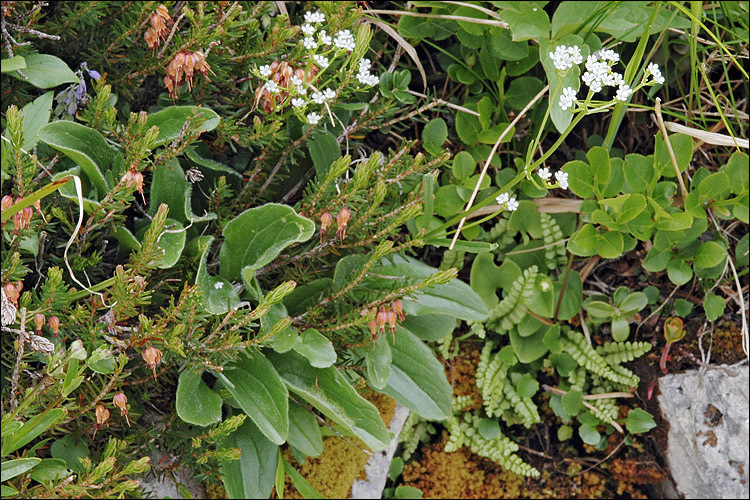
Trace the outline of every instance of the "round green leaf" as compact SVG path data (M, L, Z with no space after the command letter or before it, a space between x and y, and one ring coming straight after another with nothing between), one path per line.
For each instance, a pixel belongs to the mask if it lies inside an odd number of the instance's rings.
M727 256L727 250L720 244L714 241L705 241L699 245L696 251L694 263L696 267L703 268L711 268L723 262Z
M221 411L222 399L201 380L201 370L187 369L180 374L176 394L176 410L179 417L185 422L196 425L205 426L221 422Z
M293 349L307 358L311 365L317 368L325 368L332 365L336 360L336 354L333 346L330 340L313 328L309 328L302 333L299 341L295 343Z
M722 298L710 292L707 292L704 298L703 306L705 311L707 320L710 321L714 321L720 317L723 313L726 305Z

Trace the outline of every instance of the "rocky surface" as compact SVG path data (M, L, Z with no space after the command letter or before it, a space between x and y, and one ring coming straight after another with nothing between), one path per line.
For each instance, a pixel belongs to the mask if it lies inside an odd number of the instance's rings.
M389 425L389 429L394 435L386 449L382 452L375 453L369 458L365 468L367 479L356 479L352 485L351 496L352 499L366 499L381 498L396 449L398 445L398 437L409 414L409 409L398 405Z
M662 377L659 382L661 393L658 398L663 416L670 424L667 455L671 472L678 491L687 498L748 498L750 494L748 479L750 434L748 368L746 363L744 366L719 366L709 370L688 372Z

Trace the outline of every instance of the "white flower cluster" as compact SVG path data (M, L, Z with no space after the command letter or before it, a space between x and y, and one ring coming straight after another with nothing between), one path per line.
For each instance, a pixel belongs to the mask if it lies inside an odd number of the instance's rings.
M554 176L556 180L559 187L563 189L568 189L568 173L561 171L557 171ZM537 173L541 179L542 179L547 183L547 187L554 187L554 185L548 180L553 176L548 168L544 167L538 169Z
M304 16L305 22L309 24L316 24L325 22L325 14L318 12L314 13L307 11Z
M657 64L651 62L647 67L646 77L647 76L652 74L654 82L661 84L665 83L665 78L663 77L661 72Z
M559 105L564 111L573 106L576 99L576 91L573 87L568 87L564 89L560 98Z
M370 70L371 60L364 58L359 61L359 70L357 76L358 81L364 85L368 85L370 86L379 83L379 77L370 74Z
M604 86L613 86L624 85L624 79L622 75L616 72L612 71L612 66L619 60L619 56L611 50L602 50L588 56L586 63L586 71L582 77L582 81L594 92L600 92Z
M355 41L353 36L349 30L343 30L336 35L333 41L335 47L349 51L353 51L355 48Z
M343 30L332 36L319 26L327 20L322 12L308 12L304 13L304 23L300 28L305 49L313 52L309 55L320 73L326 70L334 59L344 51L352 52L356 46L355 39L350 30ZM295 75L283 77L276 81L270 79L274 72L271 65L261 65L254 73L266 81L262 85L262 90L266 92L264 99L268 99L268 93L277 94L284 91L284 96L289 95L292 107L302 112L312 103L328 107L328 102L336 98L336 92L329 88L318 90L315 86L315 69L312 73L312 81L309 70L306 78L298 76L303 69L297 69ZM359 61L359 70L356 76L360 84L371 86L379 83L379 77L370 73L371 60L364 58ZM312 125L319 123L325 114L312 111L304 115L308 123ZM319 47L324 47L320 54L314 53ZM308 98L308 88L312 93Z
M549 56L552 60L556 69L560 71L566 71L571 68L575 64L580 64L582 61L582 56L579 47L575 46L569 47L562 45L556 47L555 52L550 52Z
M519 205L518 201L514 198L510 197L508 193L502 193L495 199L499 205L505 205L508 211L516 211Z

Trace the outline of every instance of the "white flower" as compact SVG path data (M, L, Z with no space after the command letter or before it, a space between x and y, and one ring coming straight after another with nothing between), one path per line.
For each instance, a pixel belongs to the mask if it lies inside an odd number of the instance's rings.
M329 59L326 57L321 55L315 54L313 58L316 64L322 68L327 68L329 65Z
M510 211L514 211L518 208L519 204L517 200L514 198L510 198L507 203L507 209Z
M302 81L299 77L295 76L290 77L290 81L291 85L298 86L302 85L303 82Z
M326 30L321 30L319 34L319 41L324 45L329 45L332 43L332 39L328 34L327 36Z
M618 62L620 58L619 59L619 54L610 49L603 49L598 51L598 55L601 60L610 61L614 63Z
M279 87L277 83L273 81L269 81L265 83L264 87L269 91L272 93L276 93L279 91Z
M263 65L258 69L259 73L262 77L266 78L271 75L271 69L269 65Z
M314 125L318 123L321 120L322 116L317 114L316 112L312 112L307 115L307 119L309 123L309 124Z
M224 284L223 282L218 281L214 284L214 288L218 290L223 288Z
M549 57L551 58L556 69L560 71L566 71L572 67L573 61L571 56L568 51L568 46L561 45L556 47L555 52L549 52Z
M296 108L304 107L306 105L306 101L304 99L300 98L293 98L291 102L292 106Z
M500 205L502 205L508 202L509 198L509 194L507 193L501 193L496 199L497 203Z
M311 50L317 48L317 44L313 38L308 36L304 38L303 43L304 47L309 50Z
M540 178L546 180L550 179L551 175L551 174L548 168L544 167L545 168L540 168L537 172Z
M580 64L582 61L582 55L578 46L573 46L568 48L568 53L570 56L574 64Z
M627 101L633 91L628 85L623 84L619 86L619 87L616 93L616 99L623 102Z
M307 36L311 36L315 33L316 29L315 27L309 24L305 24L301 26L301 31Z
M301 95L306 95L307 93L307 88L306 88L302 85L298 85L296 88L297 92Z
M363 84L366 85L370 86L379 83L379 77L374 75L359 73L357 76L358 81Z
M336 34L333 44L338 48L350 51L354 50L355 46L355 41L353 36L349 30L344 30Z
M567 189L568 187L568 176L567 172L559 171L555 173L555 177L561 189Z
M573 106L576 99L576 91L573 87L568 87L562 90L562 95L560 96L559 105L564 111Z
M326 100L330 100L336 97L336 92L330 89L325 89L323 92L323 96L324 96Z
M655 82L659 84L663 84L665 82L665 78L663 77L661 72L657 64L650 62L647 68L647 72L652 75Z
M304 18L306 23L320 23L325 22L325 16L324 14L320 12L312 13L308 11L308 12L305 13Z
M314 92L311 97L312 101L317 104L323 104L326 100L326 96L321 92Z

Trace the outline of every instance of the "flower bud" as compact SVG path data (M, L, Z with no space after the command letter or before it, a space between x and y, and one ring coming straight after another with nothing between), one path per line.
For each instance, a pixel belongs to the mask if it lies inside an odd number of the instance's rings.
M52 330L55 337L56 339L58 336L60 322L58 317L54 315L50 317L48 322L51 329Z
M405 320L405 316L403 312L403 305L401 300L400 299L396 299L391 304L394 311L397 315L399 320L401 321Z
M388 313L382 306L376 317L376 321L378 329L380 333L385 333L385 326L388 321Z
M146 203L144 194L143 189L143 183L144 179L142 173L136 171L133 175L134 182L139 193L141 194L144 204Z
M98 404L95 410L96 420L97 422L95 426L94 437L95 437L97 431L106 423L109 418L110 414L109 410L102 405Z
M33 318L34 322L35 323L37 332L39 332L42 328L45 323L46 318L45 317L42 313L36 313Z
M4 195L0 201L0 209L3 211L7 210L10 207L14 204L14 201L11 195Z
M7 283L3 288L7 298L14 306L18 307L18 300L20 293L19 291L13 283Z
M142 356L146 363L148 368L153 370L155 381L156 379L156 366L160 361L162 357L162 353L159 349L152 346L150 346L142 352Z
M337 226L337 235L341 241L342 240L345 239L347 226L351 216L350 210L344 205L340 211L336 218Z
M396 327L397 318L397 314L392 310L387 311L387 318L391 333L395 333Z
M130 426L129 422L127 406L127 398L124 393L118 391L113 398L113 402L117 407L121 409L121 416L125 416L128 426Z
M77 359L81 361L85 360L87 358L87 354L86 350L83 345L83 342L79 339L72 342L69 349L69 353L72 358Z

